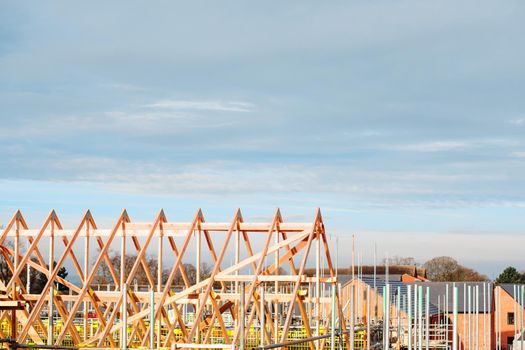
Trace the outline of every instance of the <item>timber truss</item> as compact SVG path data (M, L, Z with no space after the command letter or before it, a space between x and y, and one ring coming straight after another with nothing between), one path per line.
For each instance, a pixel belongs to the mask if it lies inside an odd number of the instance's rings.
M39 229L29 229L21 212L17 211L0 235L0 253L12 277L3 282L3 288L10 299L24 302L25 307L16 311L16 321L12 321L8 311L1 311L0 322L16 322L15 333L18 342L26 343L105 347L142 346L159 347L187 347L199 343L201 347L219 343L234 348L256 328L266 344L286 341L291 330L300 327L309 338L329 329L330 312L323 311L331 304L329 289L336 281L321 213L318 209L311 223L285 223L277 209L271 221L264 223L245 223L240 210L236 211L230 223L207 223L200 208L190 222L169 222L162 209L152 222L132 222L125 209L110 229L99 229L89 210L85 213L75 229L64 229L55 211L51 211ZM30 294L21 277L28 267L47 276L47 282L39 294ZM103 264L109 269L111 284L102 290L96 287L96 277ZM132 288L138 270L145 272L149 284L145 289ZM59 271L66 265L70 276L77 274L79 282L74 283L59 276ZM205 260L212 264L208 275L201 277L200 269ZM197 268L196 277L191 282L187 269L189 262ZM156 257L159 266L152 273L147 257ZM132 270L123 273L125 261L132 253ZM316 275L309 277L304 273L307 265L316 267ZM67 293L56 291L58 283L70 289ZM121 257L117 264L109 256L116 251ZM330 276L321 276L319 271L327 266ZM173 280L182 278L183 286L176 286ZM337 315L339 319L341 303L337 299ZM4 328L0 337L9 336Z

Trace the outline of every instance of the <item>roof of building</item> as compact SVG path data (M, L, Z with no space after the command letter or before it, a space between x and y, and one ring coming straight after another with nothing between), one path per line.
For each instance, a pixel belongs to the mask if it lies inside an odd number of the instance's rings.
M515 286L518 290L520 286L525 289L525 285L515 284L500 284L499 286L504 290L515 300L521 305L525 305L525 294L525 290L521 291L517 290L515 294ZM523 298L521 297L523 294Z
M338 282L342 285L344 285L348 283L352 280L352 275L346 274L341 274L337 276ZM397 275L389 275L388 278L389 282L399 282L403 281L401 280L402 275L399 275L395 274ZM380 280L386 281L386 276L384 275L377 275L375 279ZM373 280L374 276L372 275L361 275L362 279L369 279ZM358 278L357 274L355 277Z
M474 312L476 308L476 286L478 293L477 297L478 312L481 313L489 312L492 308L493 299L491 291L494 284L485 282L413 282L407 283L396 280L389 280L389 284L393 294L391 302L396 303L398 289L401 294L402 309L406 311L406 305L403 306L404 299L407 299L408 285L415 286L421 286L423 289L423 303L425 303L426 293L426 287L429 291L430 315L437 314L439 311L453 313L453 288L455 285L458 289L458 313L463 313ZM383 288L386 284L385 278L376 278L374 283L374 277L363 276L361 280L372 288L376 287L379 295L383 295ZM351 276L348 277L343 285L351 282ZM412 297L412 306L414 305L414 298ZM469 288L470 290L470 305L469 302ZM448 290L448 301L447 298L447 288ZM485 283L485 289L482 287Z
M477 304L479 312L482 313L489 312L492 308L492 304L493 300L492 293L493 284L486 282L416 282L412 284L429 288L430 294L430 302L435 305L439 304L439 308L443 311L447 311L452 314L453 308L453 288L455 285L458 289L458 313L468 313L469 309L472 313L476 308L476 286L477 288ZM446 301L447 290L448 288L448 303L444 302ZM469 288L470 290L470 304L469 301Z
M401 275L405 274L416 277L419 276L425 278L427 276L425 268L414 266L416 265L392 265L388 267L388 275ZM354 266L354 275L358 275L358 272L364 276L368 275L373 276L374 274L374 265L364 265L360 266ZM377 276L382 275L386 275L387 271L387 266L383 265L375 265L375 273ZM337 268L337 275L352 275L352 266L347 268ZM305 274L310 276L314 275L316 271L314 267L305 269ZM323 269L321 274L327 275L329 274L329 270Z
M390 299L391 304L395 305L399 302L400 306L400 308L406 312L408 311L408 286L411 284L404 283L400 281L393 281L389 280L388 284L390 287L391 292ZM363 277L361 280L372 288L376 288L379 295L383 296L386 284L387 284L385 279L380 279L376 278L374 283L374 278L367 277ZM432 303L432 299L429 298L429 314L430 316L438 314L439 312L438 308ZM426 297L423 293L422 303L423 307L423 315L426 314L425 308L426 302ZM414 310L415 304L415 300L412 296L410 304L413 311ZM398 300L398 294L399 296L399 301Z

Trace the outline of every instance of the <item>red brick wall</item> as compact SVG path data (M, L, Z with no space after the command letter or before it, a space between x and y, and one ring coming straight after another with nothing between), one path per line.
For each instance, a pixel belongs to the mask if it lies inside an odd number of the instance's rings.
M501 331L501 337L502 349L507 349L507 337L514 337L514 324L507 324L507 314L514 312L514 308L516 305L516 311L519 310L519 306L513 298L504 290L501 287L497 286L494 291L495 295L499 295L500 299L498 305L494 304L496 308L501 307L501 308L498 312L499 316ZM496 303L496 298L494 298L494 303ZM496 318L496 315L493 317ZM517 317L514 318L517 319Z

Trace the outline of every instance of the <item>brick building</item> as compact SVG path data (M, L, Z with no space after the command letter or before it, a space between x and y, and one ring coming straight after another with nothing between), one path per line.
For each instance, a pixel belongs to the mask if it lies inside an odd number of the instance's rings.
M522 286L517 286L510 284L500 284L494 289L495 311L498 311L494 314L500 316L495 318L494 325L495 329L501 336L497 339L501 341L501 349L512 349L515 334L519 334L524 322L524 315L522 303L518 302L520 293L518 289Z

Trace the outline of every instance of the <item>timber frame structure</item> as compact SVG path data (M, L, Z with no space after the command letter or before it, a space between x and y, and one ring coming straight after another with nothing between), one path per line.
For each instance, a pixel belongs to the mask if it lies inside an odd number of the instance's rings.
M163 210L159 211L153 222L132 222L125 209L110 229L99 229L89 209L74 229L64 229L55 211L51 211L39 229L29 229L21 212L17 211L0 234L0 258L8 266L11 278L0 285L10 300L23 302L25 307L16 311L16 320L10 317L9 311L0 311L0 323L8 323L19 343L115 348L147 346L151 348L170 347L218 347L211 344L223 344L234 349L256 328L261 341L267 344L283 342L290 338L290 331L300 326L309 338L330 329L330 316L323 312L331 303L330 293L324 289L337 284L321 213L318 208L311 223L285 223L278 208L269 223L244 223L240 209L236 210L230 223L207 223L200 208L190 222L168 222ZM30 294L21 279L27 266L46 275L48 281L40 294ZM113 282L106 290L97 290L94 280L102 263L108 266ZM133 290L133 280L140 268L147 274L148 285L145 290ZM80 284L65 280L57 274L63 265L76 274ZM203 261L213 262L210 275L201 279L200 268ZM122 274L127 252L135 255L131 271ZM185 263L196 264L196 283L190 282ZM151 273L147 259L150 255L158 260L158 273ZM346 329L345 320L341 317L341 304L337 295L336 307L341 329ZM109 251L120 253L120 267L112 264ZM306 265L315 266L316 274L309 278L305 273ZM184 287L175 288L173 281L176 276L183 277ZM69 288L67 295L56 291L57 282ZM8 336L6 328L0 328L0 338ZM323 277L320 270L326 267L329 273ZM163 268L169 271L168 277L163 276ZM317 347L310 341L310 350Z

